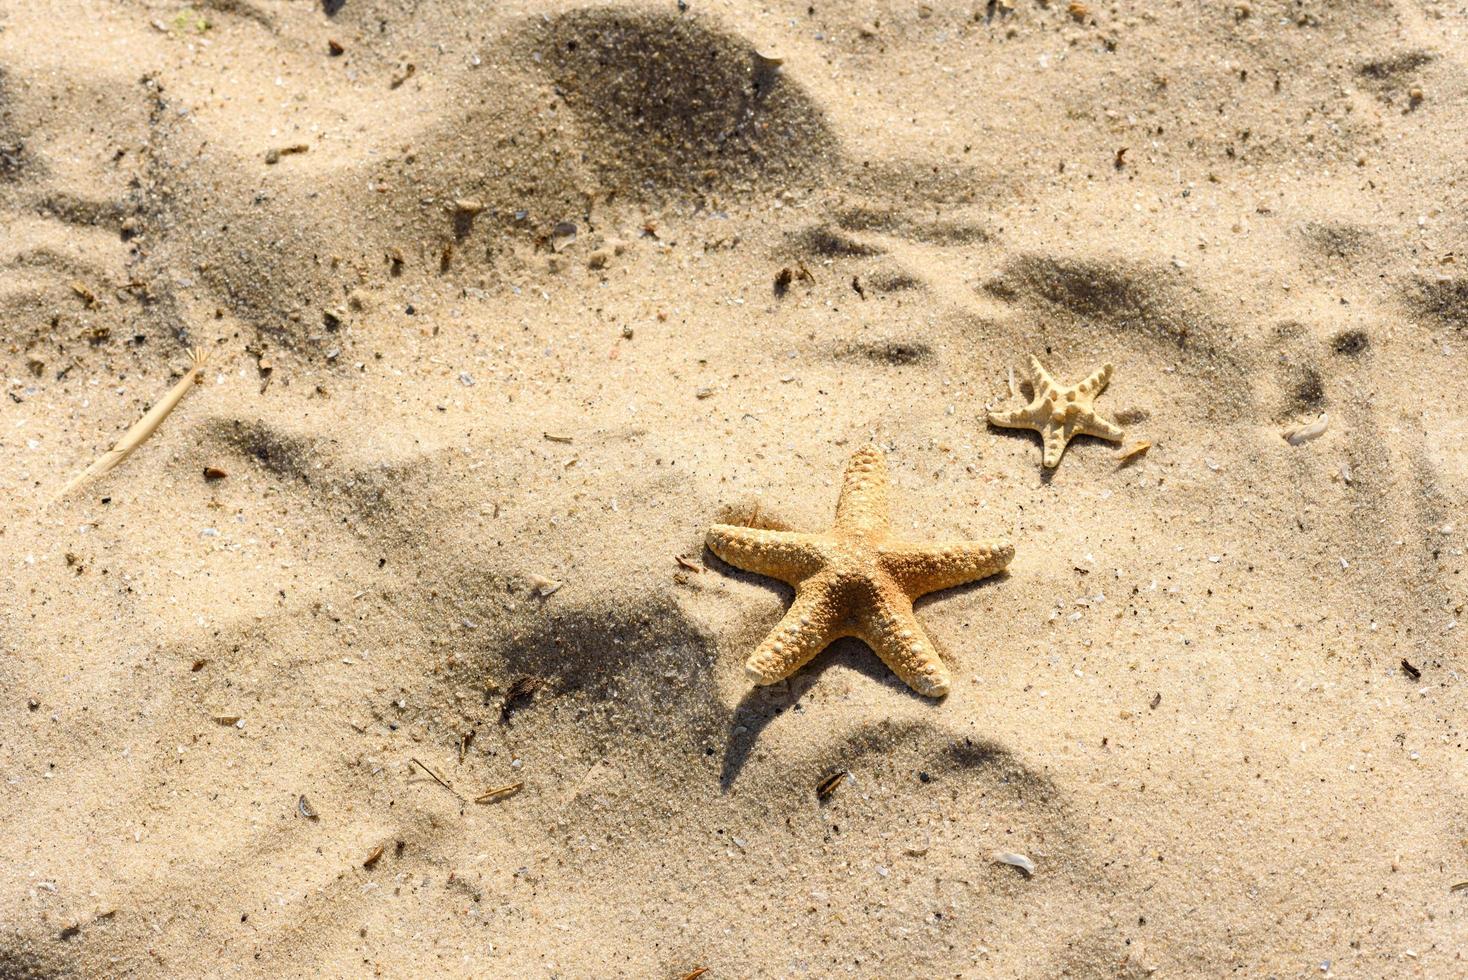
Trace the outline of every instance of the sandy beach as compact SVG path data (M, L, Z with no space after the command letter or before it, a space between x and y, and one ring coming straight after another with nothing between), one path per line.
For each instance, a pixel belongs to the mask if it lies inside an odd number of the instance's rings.
M1468 976L1468 787L1464 543L1468 528L1468 7L1456 0L1171 3L871 2L450 3L421 0L0 0L0 806L0 977L1035 978ZM951 684L942 698L915 691L868 642L840 638L787 678L757 685L744 667L803 592L710 551L713 525L810 533L832 529L852 458L882 460L894 540L1009 542L1007 568L917 599L913 612ZM1113 365L1094 410L1125 433L1118 443L1080 434L1048 468L1040 435L987 420L1032 398L1031 355L1066 386ZM178 404L114 465L62 491L174 390Z

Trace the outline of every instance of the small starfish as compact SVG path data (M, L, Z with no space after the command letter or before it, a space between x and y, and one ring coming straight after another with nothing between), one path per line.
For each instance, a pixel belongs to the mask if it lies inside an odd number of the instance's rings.
M1033 429L1041 434L1043 441L1043 467L1050 470L1057 466L1071 438L1077 434L1089 435L1115 442L1124 438L1122 428L1097 414L1093 403L1108 384L1113 371L1112 364L1105 364L1077 385L1064 386L1057 382L1035 357L1031 356L1030 362L1034 391L1034 399L1022 408L988 412L988 421L994 426ZM1011 394L1015 393L1011 374Z
M905 683L926 696L941 697L950 690L950 675L914 615L913 602L918 596L985 578L1002 570L1015 553L1008 542L951 541L929 546L890 540L887 498L888 482L885 458L878 448L866 447L855 453L848 465L837 504L834 526L826 533L775 531L720 524L708 530L707 545L719 558L742 569L784 581L797 589L793 604L779 624L748 659L745 670L758 684L770 684L788 677L837 639L850 636L863 640Z

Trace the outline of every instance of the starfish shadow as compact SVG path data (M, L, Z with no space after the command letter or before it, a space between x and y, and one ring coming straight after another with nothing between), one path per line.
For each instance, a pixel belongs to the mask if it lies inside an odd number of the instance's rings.
M1005 426L998 426L991 422L985 422L987 429L990 434L1013 440L1029 442L1038 445L1043 449L1043 440L1038 432L1032 430L1013 428Z
M920 596L913 604L914 612L919 613L928 606L941 603L959 596L973 594L1007 580L1010 574L1006 568L984 579L968 583ZM960 661L954 656L948 643L929 632L929 640L945 665L955 677L959 676ZM943 702L922 699L936 705ZM964 630L970 629L965 623Z
M751 687L731 713L720 779L721 792L727 792L731 789L767 727L780 717L793 710L800 710L800 699L827 669L837 666L846 667L892 688L893 692L931 709L941 704L912 690L902 683L865 643L854 638L843 638L832 644L789 679L776 685ZM799 682L799 693L794 693L790 687Z
M913 603L914 611L919 611L931 605L938 604L957 597L974 594L1007 581L1011 577L1007 566L982 579L921 595Z
M1033 444L1043 452L1044 447L1043 440L1037 432L994 425L993 423L986 423L989 433L1005 438L1023 441ZM1077 433L1072 436L1066 451L1067 456L1077 445L1097 444L1114 447L1115 443L1084 433ZM1046 486L1050 485L1058 471L1066 463L1063 455L1059 465L1053 469L1040 467L1040 483Z

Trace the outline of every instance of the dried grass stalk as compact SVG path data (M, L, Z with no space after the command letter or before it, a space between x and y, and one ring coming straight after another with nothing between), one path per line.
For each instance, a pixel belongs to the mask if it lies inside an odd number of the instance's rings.
M485 804L495 802L517 794L523 787L523 781L519 781L486 790L475 798L474 803Z
M151 436L154 431L172 411L191 387L199 380L208 357L207 352L199 349L190 349L191 367L165 396L151 407L146 414L127 431L111 449L96 460L84 471L72 479L52 500L58 501L84 482L106 473L124 461L134 450Z

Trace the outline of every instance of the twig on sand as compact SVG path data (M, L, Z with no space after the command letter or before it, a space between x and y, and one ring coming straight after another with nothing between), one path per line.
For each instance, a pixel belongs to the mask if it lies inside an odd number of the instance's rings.
M184 375L164 397L150 408L145 415L128 430L111 449L96 460L84 471L72 479L53 499L53 503L60 500L83 482L106 473L121 463L140 445L145 442L177 405L184 395L201 376L208 356L206 350L190 349L191 365Z
M518 793L523 787L523 780L512 783L495 787L487 790L475 797L474 802L480 804L487 804L507 798Z
M410 757L410 761L414 763L426 773L435 781L457 797L462 799L452 786L447 783L422 762L415 758Z

